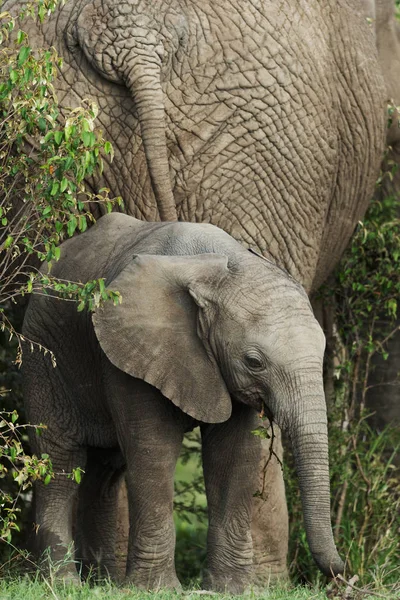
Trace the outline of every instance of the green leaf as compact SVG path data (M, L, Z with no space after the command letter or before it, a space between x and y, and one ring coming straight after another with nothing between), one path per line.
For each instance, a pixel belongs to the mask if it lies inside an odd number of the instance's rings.
M41 116L38 120L38 126L40 130L40 131L44 132L46 129L47 125L46 120L42 117Z
M52 185L51 192L50 191L51 196L55 196L58 192L60 187L60 183L56 180L54 180Z
M72 156L68 156L65 162L64 168L66 170L64 171L68 171L74 163L74 158Z
M17 36L17 43L20 44L23 42L26 37L26 33L21 30L19 30Z
M77 225L77 220L75 216L73 215L72 215L67 225L67 231L69 236L71 237L74 233L76 229Z
M57 233L60 233L62 231L63 227L63 223L59 221L58 220L55 224L55 228Z
M59 260L61 251L60 248L61 247L55 247L54 252L54 256L56 260Z
M111 159L112 160L114 156L114 152L112 144L108 141L107 140L104 144L104 150L107 155L110 155Z
M94 145L95 141L95 137L93 133L89 131L84 131L81 135L82 142L83 142L86 147L91 147Z
M252 434L256 436L260 437L263 439L270 439L271 437L268 431L265 427L259 427L254 430L251 431Z
M14 240L14 238L13 237L9 235L6 239L4 243L4 248L6 249L10 247Z
M28 46L22 46L18 54L17 64L20 67L24 64L28 57L32 49Z
M51 481L51 475L49 474L45 477L44 481L44 485L48 485Z
M68 185L68 179L64 177L65 178L62 178L60 185L60 191L63 192L64 192Z
M16 82L18 78L18 72L14 70L11 70L10 73L10 79L13 84L16 83Z
M79 222L78 227L81 232L84 232L87 228L87 224L86 217L82 215L80 215L79 218Z
M76 483L80 484L81 480L81 469L79 468L75 468L77 469L73 469L73 476Z
M57 145L60 145L62 141L64 136L64 132L59 130L54 132L54 139Z
M52 207L50 206L46 206L42 212L43 217L44 216L48 216L47 215L51 214L52 210Z
M65 127L64 132L65 140L68 141L73 133L74 133L75 127L70 125L69 125ZM73 159L72 160L73 162Z

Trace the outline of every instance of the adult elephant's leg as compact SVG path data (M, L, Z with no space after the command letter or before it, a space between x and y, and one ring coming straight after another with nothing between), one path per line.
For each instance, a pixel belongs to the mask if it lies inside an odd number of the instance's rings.
M82 563L84 576L95 573L99 576L117 578L116 538L117 534L118 499L125 469L125 462L119 450L99 449L91 448L88 452L88 458L85 471L85 475L79 489L79 495L76 534L77 556ZM125 577L126 561L126 553L125 556L125 567L122 572Z
M203 462L209 517L209 525L207 545L207 568L204 575L204 586L215 591L228 591L232 593L241 593L246 586L250 584L253 566L253 547L251 533L252 498L257 489L257 466L259 461L260 447L259 439L250 432L257 427L257 417L254 409L241 404L233 403L232 417L226 422L216 425L205 425L201 426Z
M120 442L127 464L126 479L128 492L130 527L127 566L127 579L138 587L150 589L181 587L176 575L174 558L175 542L175 529L173 518L174 473L185 430L188 428L189 418L151 386L140 380L135 379L110 366L108 380L110 394L113 394L114 417Z
M267 433L270 437L262 441L262 448L259 472L259 482L258 493L253 500L252 534L254 551L254 584L259 585L265 585L272 581L286 579L288 575L287 566L288 540L288 515L282 469L283 450L280 430L275 423L273 429L273 435L270 427L267 428Z

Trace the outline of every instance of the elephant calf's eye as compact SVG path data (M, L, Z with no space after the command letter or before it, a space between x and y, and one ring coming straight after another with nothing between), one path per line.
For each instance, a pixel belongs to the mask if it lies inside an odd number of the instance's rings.
M244 358L244 361L247 367L253 371L260 371L264 369L265 367L265 362L263 356L256 352L247 352Z

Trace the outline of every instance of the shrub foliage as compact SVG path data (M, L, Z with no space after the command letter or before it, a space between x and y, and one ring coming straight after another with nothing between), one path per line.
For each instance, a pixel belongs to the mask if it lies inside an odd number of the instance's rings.
M89 101L61 116L53 84L63 63L54 49L31 50L28 37L9 13L3 11L0 15L0 304L0 328L17 341L2 353L2 364L9 365L9 354L16 351L16 362L21 363L21 335L16 334L11 316L11 302L35 290L78 302L78 310L91 309L104 300L119 301L119 295L105 290L104 281L100 280L85 283L60 281L51 276L51 263L59 258L61 241L79 231L85 231L89 223L94 221L92 214L93 204L100 204L104 211L110 211L115 203L122 204L119 198L110 200L107 188L94 195L85 188L85 179L102 171L104 155L112 159L112 146L95 126L97 106ZM27 454L23 443L26 435L13 405L10 410L2 412L0 420L0 539L10 540L12 531L18 530L17 515L21 498L34 480L41 477L47 484L53 476L48 456L37 457ZM43 20L46 14L57 6L58 0L36 0L25 5L19 23L26 18ZM4 406L8 403L9 391L6 385L9 375L1 370L0 391ZM48 273L39 271L38 267L43 260L48 264ZM78 480L81 474L77 472L72 475Z

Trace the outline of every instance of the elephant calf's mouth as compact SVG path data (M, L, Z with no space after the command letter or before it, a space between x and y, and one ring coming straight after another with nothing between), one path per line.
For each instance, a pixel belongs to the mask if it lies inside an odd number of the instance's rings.
M232 394L233 399L237 401L247 405L255 409L260 415L265 413L265 405L263 399L258 392L253 391L249 388L245 390L242 389L233 391Z

